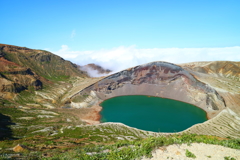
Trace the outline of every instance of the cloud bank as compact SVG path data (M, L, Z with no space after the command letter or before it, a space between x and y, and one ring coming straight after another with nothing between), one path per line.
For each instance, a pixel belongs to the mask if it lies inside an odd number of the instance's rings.
M110 69L115 72L141 64L148 63L154 61L165 61L177 64L190 62L203 61L240 61L240 46L219 48L159 48L141 49L137 49L135 45L127 47L122 46L115 48L109 49L105 49L90 51L74 51L70 49L67 45L62 45L60 50L56 51L50 51L62 57L67 60L69 60L77 64L81 65L85 65L90 63L94 63L101 66L106 69Z

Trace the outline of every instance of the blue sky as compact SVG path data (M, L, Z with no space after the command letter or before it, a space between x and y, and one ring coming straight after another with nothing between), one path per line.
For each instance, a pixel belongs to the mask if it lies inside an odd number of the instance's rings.
M16 45L36 49L46 49L75 62L84 63L76 59L77 52L79 57L88 55L85 52L90 51L96 54L102 52L106 53L121 48L125 48L146 49L162 49L166 48L170 49L175 48L181 49L186 48L220 48L240 46L240 0L136 0L53 0L8 0L6 1L1 1L1 7L0 12L1 18L0 31L0 43ZM239 56L239 49L233 53ZM240 59L235 58L238 62Z

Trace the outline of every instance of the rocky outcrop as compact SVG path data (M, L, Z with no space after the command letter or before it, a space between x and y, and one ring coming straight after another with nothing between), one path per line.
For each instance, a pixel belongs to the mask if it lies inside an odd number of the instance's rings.
M23 152L28 150L28 148L26 146L19 144L17 146L13 147L13 151L16 152Z
M9 61L3 57L0 57L0 67L1 65L0 72L0 97L6 98L7 93L18 93L24 90L37 90L42 89L42 85L41 77L39 76L35 73L29 68L24 67L17 64L13 62ZM9 97L10 99L13 97Z
M13 84L5 85L3 83L2 87L1 92L11 92L18 93L26 89L26 88L21 85L17 83L11 83Z
M90 94L86 97L87 98L82 101L84 102L77 103L71 102L71 106L74 108L83 108L87 107L92 106L97 103L99 99L96 94L95 92L91 91Z

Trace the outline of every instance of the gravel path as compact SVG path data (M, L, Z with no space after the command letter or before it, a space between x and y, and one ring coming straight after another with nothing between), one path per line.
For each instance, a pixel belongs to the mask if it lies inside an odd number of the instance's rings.
M229 157L229 160L230 160L231 157L237 159L235 160L240 160L240 150L236 149L233 149L217 145L208 144L200 143L192 143L189 147L187 144L177 145L172 145L164 147L161 147L152 152L152 158L142 158L142 160L194 160L225 160L224 157ZM185 152L186 154L186 150L188 150L196 156L196 158L192 158L186 157Z

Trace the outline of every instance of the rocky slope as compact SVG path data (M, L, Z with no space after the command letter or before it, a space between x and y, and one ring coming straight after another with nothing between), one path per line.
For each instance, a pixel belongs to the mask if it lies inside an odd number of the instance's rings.
M239 115L240 115L240 106L239 108L240 100L240 62L221 61L218 61L214 62L195 62L187 64L182 65L184 69L185 69L195 76L195 78L202 82L207 84L216 90L224 99L226 103L227 107L228 107Z
M86 73L78 69L77 65L65 60L58 56L46 51L40 50L36 50L23 47L14 46L10 45L0 44L0 98L7 99L12 99L16 97L16 93L20 93L22 91L27 91L33 93L37 90L41 90L44 85L49 85L62 80L66 80L71 77L83 77L83 78L87 77Z
M43 83L48 81L39 76L30 69L19 65L13 62L9 61L4 57L0 55L0 67L1 65L0 72L0 97L8 99L10 99L14 97L15 93L18 93L24 90L37 90L42 89Z
M211 76L228 78L233 80L240 81L240 64L239 62L225 61L216 61L214 62L195 62L184 64L181 65L184 67L185 67L189 68L194 71L202 73L211 75Z
M69 61L67 61L62 58L47 51L41 50L36 50L23 47L21 47L9 45L0 44L0 55L4 57L8 60L17 64L25 67L30 68L36 72L39 75L48 79L53 80L70 76L75 76L86 77L85 73L84 72L79 70L76 64L74 64Z

